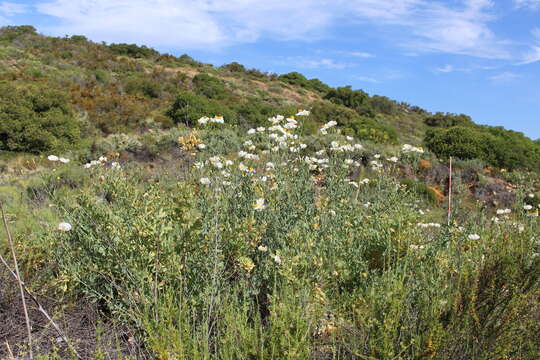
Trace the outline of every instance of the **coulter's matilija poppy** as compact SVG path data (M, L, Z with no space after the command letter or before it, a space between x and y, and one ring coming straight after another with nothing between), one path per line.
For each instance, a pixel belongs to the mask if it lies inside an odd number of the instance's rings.
M72 229L72 225L66 222L61 222L58 226L58 230L65 232L67 232L71 230Z
M258 211L264 210L266 207L265 203L265 199L264 198L260 198L256 200L255 204L253 204L253 208Z

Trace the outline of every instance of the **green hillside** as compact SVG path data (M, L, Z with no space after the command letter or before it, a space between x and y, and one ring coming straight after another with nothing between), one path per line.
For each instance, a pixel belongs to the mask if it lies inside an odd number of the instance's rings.
M83 36L60 38L42 36L31 26L0 27L0 202L3 227L0 242L0 359L244 359L403 359L493 359L538 360L540 325L540 144L515 131L475 124L469 116L428 111L346 86L333 89L317 79L308 79L299 73L269 74L234 63L215 67L188 57L163 54L145 46L92 43ZM26 289L21 291L13 273L16 259ZM23 298L28 306L28 320L23 309Z

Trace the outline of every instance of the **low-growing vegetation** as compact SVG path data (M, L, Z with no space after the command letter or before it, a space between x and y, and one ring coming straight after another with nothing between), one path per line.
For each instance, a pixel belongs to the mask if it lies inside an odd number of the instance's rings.
M33 27L9 27L0 29L1 64L6 58L17 64L0 75L0 199L15 246L0 236L0 253L12 269L12 251L16 254L25 286L47 311L63 333L61 337L43 313L30 306L30 342L16 282L6 267L0 267L0 358L67 359L344 359L531 360L538 359L540 326L540 221L539 143L510 130L476 125L465 115L431 114L422 109L348 87L335 89L295 72L278 76L232 63L216 69L185 56L175 57L139 45L90 43L84 36L49 38L38 35ZM445 160L454 156L452 172Z

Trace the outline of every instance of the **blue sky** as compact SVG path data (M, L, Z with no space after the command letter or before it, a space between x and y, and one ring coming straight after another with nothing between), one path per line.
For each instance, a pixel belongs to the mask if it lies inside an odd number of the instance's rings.
M503 126L525 133L533 138L540 138L540 0L294 0L62 0L0 1L0 25L33 24L42 34L58 36L82 34L95 41L139 43L176 55L187 53L198 60L218 65L234 61L265 71L280 73L299 71L310 77L316 77L333 86L351 85L356 88L420 106L430 111L444 111L469 114L478 123Z

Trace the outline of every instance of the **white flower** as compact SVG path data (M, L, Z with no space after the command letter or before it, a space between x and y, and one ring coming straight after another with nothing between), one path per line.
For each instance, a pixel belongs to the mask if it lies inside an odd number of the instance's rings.
M354 140L354 138L350 136L346 136L347 141L351 141L350 142Z
M199 150L204 150L206 147L206 145L202 143L197 146Z
M382 156L379 154L375 154L374 157L376 159L378 159Z
M267 129L265 127L257 127L257 132L263 132Z
M107 157L103 156L102 156L97 160L100 162L106 162L108 161Z
M350 159L346 159L345 162L345 164L350 165L352 165L354 162L354 160Z
M247 171L248 169L249 168L242 163L240 163L238 167L240 171Z
M211 182L212 181L208 178L201 178L200 181L201 184L205 185L209 185Z
M243 144L246 148L247 147L254 145L252 144L254 143L250 140L245 141Z
M525 205L523 206L524 210L528 211L531 210L532 210L533 206L531 205Z
M92 167L92 164L91 163L87 163L82 166L86 169L88 169Z
M58 229L59 231L68 232L72 230L72 225L66 222L62 222L58 225Z
M202 162L195 162L194 165L197 169L202 169L204 167L204 163Z
M262 252L266 252L268 250L267 246L260 245L259 247L258 245L258 250Z
M60 162L65 164L70 162L70 159L65 158L61 157L57 160L59 161L60 161Z
M232 166L234 163L232 160L225 160L225 166Z
M535 196L535 194L531 193L529 194L528 195L529 198L534 198Z
M270 162L267 162L266 165L267 172L268 171L275 168L275 167L274 163Z
M469 236L468 234L468 239L471 240L479 240L480 238L481 237L477 234L470 234Z
M223 186L230 186L231 184L232 183L228 181L224 181L222 182Z
M399 159L398 158L394 156L395 157L388 158L387 160L394 163L397 163Z
M247 133L250 134L255 134L256 133L256 129L252 128L248 130Z
M310 115L310 111L306 110L300 110L297 114L296 112L296 116L308 116Z
M121 168L120 164L117 162L113 162L111 165L111 169L116 170L120 170Z
M302 149L306 149L307 147L307 145L302 143L301 145L300 143L299 147Z
M274 255L272 256L275 263L280 264L281 264L282 260L281 262L281 259L279 255Z
M260 211L264 210L266 207L265 203L265 199L264 198L260 198L256 200L256 201L252 206L255 210Z
M198 121L198 123L203 125L207 123L210 119L207 117L201 117Z
M332 216L336 216L336 212L333 210L329 210L329 214Z
M54 161L53 162L59 161L59 158L57 156L53 155L50 155L46 158L50 161Z

